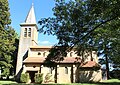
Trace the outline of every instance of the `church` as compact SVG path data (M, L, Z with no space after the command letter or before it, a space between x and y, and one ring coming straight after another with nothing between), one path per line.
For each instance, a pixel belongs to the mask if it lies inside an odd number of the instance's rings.
M86 58L84 63L81 63L81 59L82 57L77 55L75 51L73 50L69 52L68 51L67 57L65 57L63 61L57 62L53 65L49 66L46 66L45 63L46 58L49 53L49 50L53 47L51 46L39 46L38 43L38 29L37 25L36 20L34 9L34 8L33 4L25 20L25 22L20 24L21 28L21 32L20 35L18 53L17 57L16 70L16 78L20 78L21 73L29 73L30 79L30 83L34 82L35 73L43 73L43 82L41 83L45 83L45 77L48 73L52 75L51 77L51 81L49 82L56 83L72 83L83 82L87 82L92 81L97 82L101 81L102 77L100 66L98 63L98 61L97 52L93 50L91 54L86 56L88 57ZM98 69L96 70L93 68L98 67ZM92 58L91 60L91 55L92 54ZM81 65L83 66L80 66Z

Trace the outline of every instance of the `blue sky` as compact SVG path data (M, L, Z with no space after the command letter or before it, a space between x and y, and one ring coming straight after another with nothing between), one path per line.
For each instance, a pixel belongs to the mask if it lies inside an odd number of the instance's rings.
M41 18L53 17L51 16L53 16L53 12L52 9L55 5L55 4L54 0L8 0L9 2L10 11L11 17L12 22L11 25L16 31L19 35L20 33L20 26L19 24L24 22L29 11L31 7L33 1L34 4L34 6L36 18L37 23ZM39 40L38 38L39 42L39 45L53 45L58 42L57 41L57 40L55 36L51 36L45 35L39 33ZM40 28L40 26L38 23L38 28Z

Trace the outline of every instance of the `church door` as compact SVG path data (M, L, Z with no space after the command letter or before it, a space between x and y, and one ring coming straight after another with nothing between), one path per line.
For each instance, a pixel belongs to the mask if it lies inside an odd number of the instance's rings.
M37 73L37 71L28 71L31 81L31 83L34 83L35 82L34 77L35 77L35 73Z

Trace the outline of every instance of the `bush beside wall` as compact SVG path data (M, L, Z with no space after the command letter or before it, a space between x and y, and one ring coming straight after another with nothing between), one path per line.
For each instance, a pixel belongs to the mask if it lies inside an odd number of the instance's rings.
M22 73L20 79L21 82L23 83L27 83L29 81L30 77L29 78L29 73Z
M49 73L47 73L45 77L45 83L52 82L52 75Z
M35 73L35 78L34 76L35 82L36 83L37 83L41 84L43 81L43 74L41 73Z

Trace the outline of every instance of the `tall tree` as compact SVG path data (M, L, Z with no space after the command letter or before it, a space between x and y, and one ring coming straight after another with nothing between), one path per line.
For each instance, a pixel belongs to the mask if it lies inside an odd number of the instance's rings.
M101 51L103 55L104 54L106 64L107 72L107 76L109 79L109 67L108 62L109 64L109 59L113 60L115 62L119 63L120 61L120 53L119 49L120 43L119 44L120 38L120 5L119 7L120 3L119 0L71 0L67 1L63 0L56 0L56 3L54 8L53 9L54 13L54 17L50 18L46 18L39 21L39 24L43 26L42 27L40 30L40 32L44 32L44 34L49 34L56 35L58 40L59 40L58 45L63 46L64 46L64 50L63 48L61 49L55 46L51 51L50 56L49 54L48 59L56 60L58 59L59 60L64 59L61 57L64 57L67 51L70 51L68 49L76 48L78 54L80 54L80 55L84 53L85 49L91 50L95 49L100 53ZM62 56L57 56L58 54Z
M7 77L8 77L10 73L10 69L12 66L11 62L12 64L12 61L13 53L15 49L14 43L15 43L16 34L13 28L11 26L10 28L11 21L10 17L9 8L8 0L0 0L0 67L2 71L2 74L0 75L3 75Z
M42 33L47 34L45 33L49 34L56 35L59 41L57 45L55 45L54 49L57 50L54 54L52 53L51 55L55 55L48 58L52 59L61 57L60 56L54 57L58 54L64 56L65 56L65 52L69 50L67 49L71 49L76 46L78 53L82 54L82 50L90 48L98 49L99 47L100 46L104 48L106 47L104 45L112 44L111 45L112 50L114 48L115 51L117 51L118 47L116 47L112 46L116 41L115 40L119 38L118 36L120 31L119 24L120 26L119 20L120 22L120 4L119 0L66 0L54 0L56 1L55 6L53 9L54 15L54 17L45 18L40 20L39 23L41 26L42 24L42 28L40 28L40 32L44 32ZM56 46L64 46L64 49L56 48ZM102 30L104 32L103 35L100 33L98 33ZM115 56L116 52L115 52L111 54ZM101 41L102 43L102 45L100 45ZM64 51L59 51L59 50L63 50ZM111 32L113 33L110 34L110 31ZM50 50L53 51L55 50ZM107 33L108 31L109 33ZM69 48L70 46L71 48ZM113 42L114 40L114 43Z

